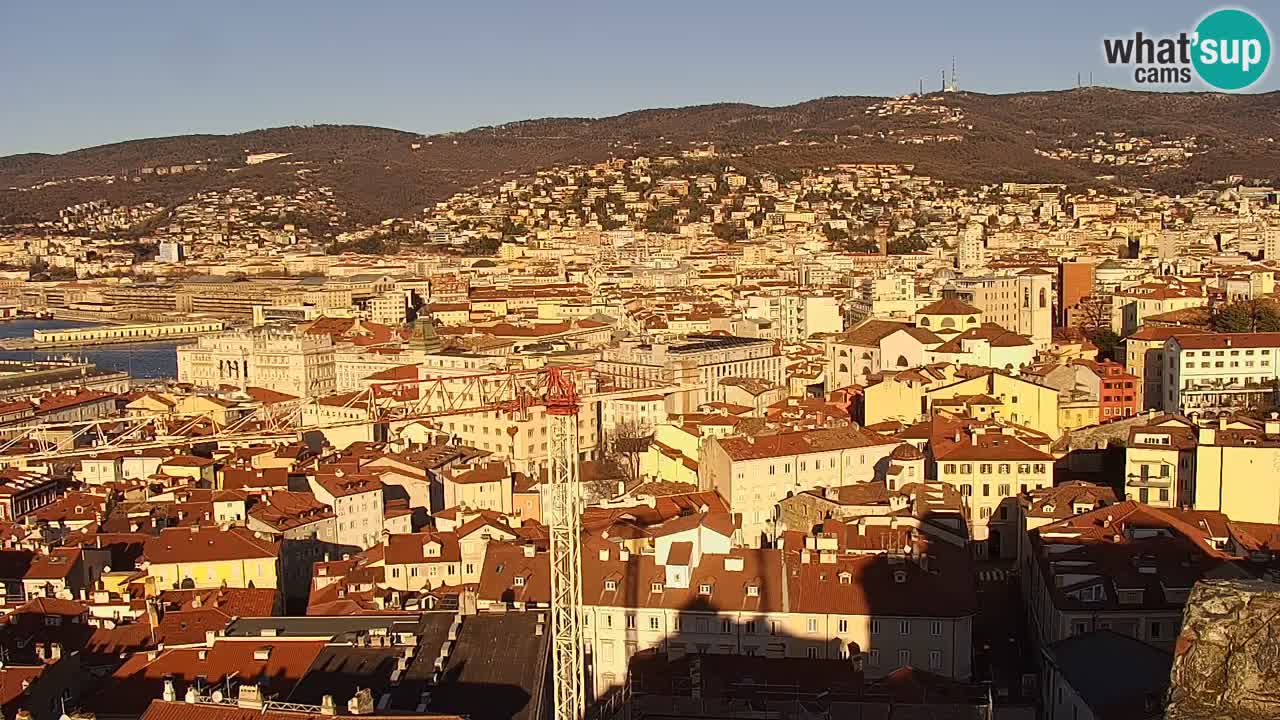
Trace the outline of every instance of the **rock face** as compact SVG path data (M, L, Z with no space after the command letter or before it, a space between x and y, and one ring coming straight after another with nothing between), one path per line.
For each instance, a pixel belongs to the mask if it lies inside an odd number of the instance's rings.
M1176 644L1167 720L1259 720L1280 719L1280 584L1258 581L1204 581L1195 586L1187 603L1181 634Z

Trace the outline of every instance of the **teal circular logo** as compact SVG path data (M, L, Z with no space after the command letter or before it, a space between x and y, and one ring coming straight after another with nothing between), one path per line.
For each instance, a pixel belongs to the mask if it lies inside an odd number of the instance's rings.
M1238 90L1249 86L1261 78L1268 66L1270 55L1270 37L1265 27L1253 14L1237 9L1220 9L1204 17L1196 27L1192 59L1194 67L1202 80L1212 87L1223 90Z

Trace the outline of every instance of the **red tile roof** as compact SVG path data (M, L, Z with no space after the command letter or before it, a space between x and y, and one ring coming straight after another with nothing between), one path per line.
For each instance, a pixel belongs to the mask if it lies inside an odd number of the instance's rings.
M714 440L735 461L749 460L879 446L896 445L897 441L861 427L850 426L833 428L781 433L771 435L727 437Z
M212 562L216 561L261 559L278 557L279 547L277 543L255 537L253 533L243 528L233 528L226 530L193 527L189 528L170 528L162 530L159 536L146 541L143 558L147 562L159 564Z

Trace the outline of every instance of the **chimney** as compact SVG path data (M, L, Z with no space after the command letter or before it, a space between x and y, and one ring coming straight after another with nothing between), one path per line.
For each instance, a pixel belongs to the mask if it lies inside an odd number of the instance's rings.
M238 687L237 706L243 709L263 710L263 701L261 688L255 684L243 684Z
M357 692L348 702L348 712L352 715L371 715L374 711L374 703L371 691L367 688L361 688Z
M175 702L177 698L174 683L172 679L165 679L163 687L162 698L164 701L171 702Z
M322 699L320 707L320 714L324 716L337 716L337 710L333 695L327 694L322 696Z
M57 642L51 642L48 647L48 659L55 661L59 660L61 658L63 650L61 643Z

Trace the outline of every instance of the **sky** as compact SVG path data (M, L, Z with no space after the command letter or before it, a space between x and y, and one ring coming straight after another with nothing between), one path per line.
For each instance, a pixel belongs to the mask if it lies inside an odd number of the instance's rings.
M637 109L735 101L777 106L830 95L896 95L940 86L940 72L955 56L960 89L992 93L1069 88L1092 71L1095 84L1135 88L1131 70L1107 67L1102 56L1102 37L1185 31L1220 4L1171 0L919 2L704 0L528 0L517 2L422 0L279 0L198 2L5 0L0 6L0 156L24 152L55 152L135 138L197 133L229 133L264 127L329 123L364 124L431 133L547 116L605 116ZM1280 27L1280 11L1257 0L1251 9L1270 27ZM1250 92L1280 89L1280 71L1271 70Z

